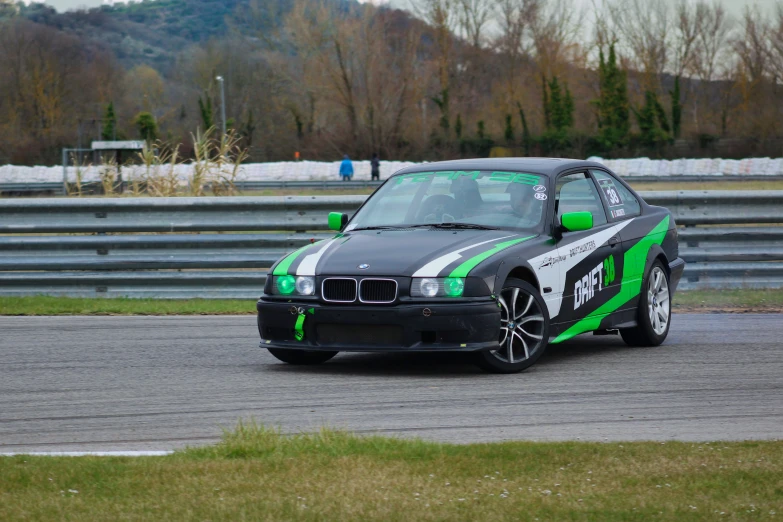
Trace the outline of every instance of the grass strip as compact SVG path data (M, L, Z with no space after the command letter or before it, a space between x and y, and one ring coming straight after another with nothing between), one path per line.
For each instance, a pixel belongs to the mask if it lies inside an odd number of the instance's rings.
M27 297L0 297L0 315L21 316L64 315L223 315L256 314L256 300L188 299L143 299L121 298L79 298L44 296L29 296Z
M181 300L114 298L78 298L43 296L32 296L28 297L0 297L0 315L16 316L67 315L232 315L255 314L255 300L227 300L195 299ZM675 312L683 313L692 312L777 312L783 310L783 291L776 289L751 290L747 289L733 289L731 290L697 290L677 292L673 300Z
M696 443L671 442L595 443L571 442L547 443L523 442L459 445L379 437L361 437L327 429L315 434L287 436L261 426L245 425L225 435L223 441L214 446L190 449L164 457L0 457L0 520L324 520L347 521L382 520L404 521L415 520L573 520L629 521L666 520L777 520L783 501L783 441Z
M674 312L776 312L783 311L783 291L779 289L727 289L723 290L694 290L677 292L673 298Z

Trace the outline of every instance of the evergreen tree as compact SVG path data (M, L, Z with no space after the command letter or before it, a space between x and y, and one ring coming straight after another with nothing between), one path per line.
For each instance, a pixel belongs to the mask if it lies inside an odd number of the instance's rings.
M564 119L563 106L560 89L557 77L553 77L549 83L549 113L551 126L558 130L562 129L564 126Z
M106 108L101 134L101 138L105 141L112 141L116 139L116 127L117 119L114 107L111 101Z
M214 125L213 113L212 104L211 98L205 92L205 96L203 100L199 97L198 101L202 122L204 126L205 131L213 127Z
M645 104L639 109L634 109L640 131L640 139L643 144L650 147L656 147L670 140L670 135L668 131L668 127L662 107L658 100L657 95L653 92L649 90L645 92Z
M669 92L671 99L672 134L673 139L679 139L681 131L682 107L680 100L681 97L680 92L680 76L675 76L674 90Z
M520 103L518 101L517 104L522 127L522 136L523 148L525 156L530 156L530 146L531 138L524 111Z
M460 113L459 115L458 113L455 123L455 134L458 139L461 139L462 135L463 126Z
M512 118L512 114L506 114L505 118L505 122L504 137L507 142L513 142L514 138L514 132Z
M449 89L443 89L440 95L431 99L439 108L441 115L439 125L443 131L444 135L448 136L449 128L450 130L449 111Z
M551 125L551 121L550 106L547 83L544 75L542 73L542 92L544 113L545 125L546 128L549 129Z
M557 77L553 77L548 84L549 94L548 93L549 105L547 112L550 114L550 121L551 127L558 131L563 131L571 127L573 124L574 100L566 84L563 92Z
M479 120L477 123L477 137L482 140L486 138L485 131L485 124L483 120Z
M574 121L574 110L575 110L573 97L566 83L565 88L565 96L563 102L563 114L565 127L569 128L573 127Z
M602 48L599 52L599 86L600 90L599 99L593 102L597 106L598 114L599 139L604 150L610 150L626 145L630 129L630 115L628 97L626 72L618 68L614 44L609 46L609 56L606 60Z
M157 140L158 134L158 128L154 116L148 112L141 112L134 118L134 123L139 133L141 139L149 143Z

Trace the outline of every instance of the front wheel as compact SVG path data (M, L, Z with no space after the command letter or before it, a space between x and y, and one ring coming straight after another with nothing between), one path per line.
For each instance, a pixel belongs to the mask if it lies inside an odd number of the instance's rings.
M298 365L314 365L323 363L334 357L339 352L335 351L317 351L297 350L274 348L268 348L269 352L278 359L289 364Z
M548 342L549 332L549 318L545 303L536 288L522 280L510 278L506 282L498 297L501 310L499 340L497 349L475 353L475 363L487 371L495 373L517 373L533 365L544 352Z
M623 339L629 346L659 346L666 338L669 331L671 319L671 305L669 289L669 279L662 263L656 259L643 282L637 315L637 327L619 330Z

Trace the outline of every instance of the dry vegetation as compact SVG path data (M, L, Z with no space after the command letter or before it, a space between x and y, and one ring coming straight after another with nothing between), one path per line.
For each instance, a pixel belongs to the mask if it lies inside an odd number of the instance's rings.
M183 158L194 159L198 151L188 138L192 129L219 123L220 92L215 76L225 77L228 124L254 161L292 159L296 150L306 159L337 159L345 152L365 159L375 150L385 158L418 160L487 155L493 144L516 154L558 153L582 157L598 151L606 156L720 156L780 155L783 134L779 80L783 72L783 3L768 12L752 6L738 19L732 18L717 0L606 0L597 7L573 0L411 0L411 13L367 4L345 4L330 0L247 0L211 3L234 11L216 16L208 1L161 0L59 15L38 4L0 11L0 148L0 163L38 164L59 162L60 147L87 143L98 136L149 137L151 130ZM611 77L628 88L624 96L607 105L608 78L600 63L614 44L619 72ZM554 78L574 112L564 119L550 111ZM168 29L177 45L169 60L156 61ZM621 115L620 136L610 137L612 107ZM126 49L122 43L126 30L148 49ZM114 125L103 122L110 102L116 110ZM104 46L92 33L106 35L111 47ZM197 26L200 16L212 26ZM150 115L141 127L140 114Z
M454 445L376 437L363 437L327 430L311 435L283 436L276 431L254 426L240 426L216 446L188 450L165 457L119 458L90 457L62 458L18 456L0 459L0 519L7 520L341 520L603 520L777 520L783 498L780 477L783 472L783 446L782 442L682 443L550 443L512 442L492 444Z

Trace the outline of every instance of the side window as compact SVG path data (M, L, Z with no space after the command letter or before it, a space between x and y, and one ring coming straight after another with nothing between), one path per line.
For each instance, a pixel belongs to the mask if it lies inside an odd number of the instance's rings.
M564 213L580 211L589 211L593 216L593 223L595 227L607 223L604 207L594 183L585 173L576 173L559 177L556 186L556 201L558 222Z
M590 170L599 185L609 208L610 214L613 219L621 219L627 217L635 216L640 214L640 205L636 197L623 185L617 181L610 175L602 171L594 170Z

